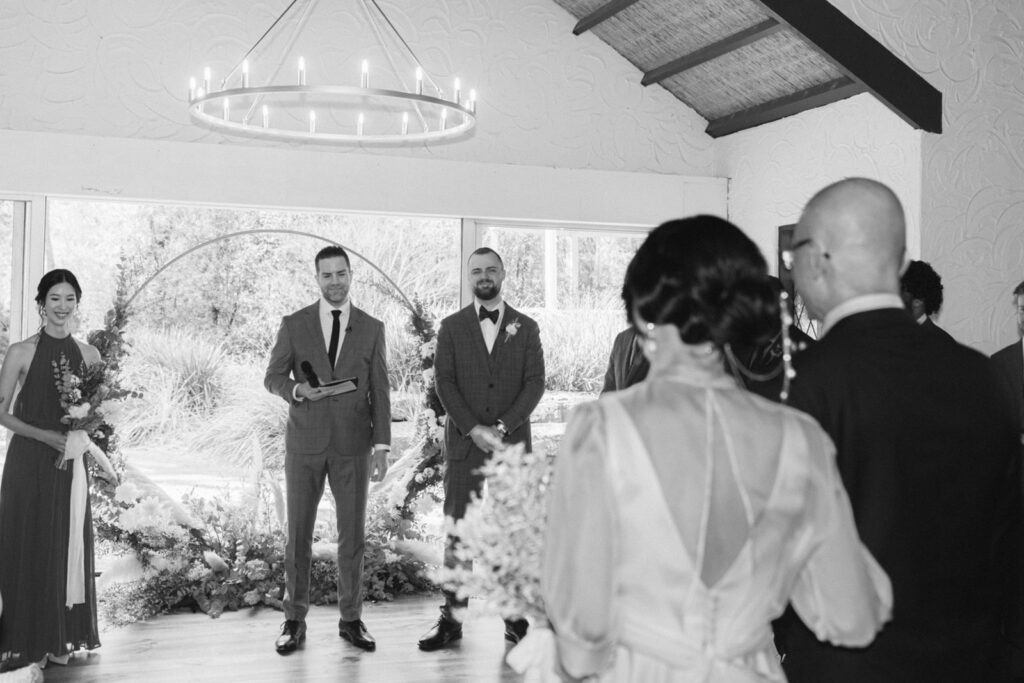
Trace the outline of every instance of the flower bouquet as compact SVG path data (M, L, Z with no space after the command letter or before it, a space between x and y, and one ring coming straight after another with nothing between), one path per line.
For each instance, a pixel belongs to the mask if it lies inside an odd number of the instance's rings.
M61 406L66 412L60 422L69 426L64 452L57 458L56 467L66 470L69 462L73 464L70 498L70 513L67 566L66 607L85 602L84 551L84 523L88 501L87 478L83 458L88 452L111 480L116 480L117 476L106 454L91 440L90 435L104 435L102 429L105 423L99 406L110 392L104 365L100 362L86 368L83 362L80 367L81 375L75 374L68 359L62 353L58 361L51 361Z
M69 462L87 452L92 455L102 470L112 479L117 480L116 475L104 451L93 442L93 438L106 442L110 432L100 405L111 395L110 384L107 380L106 365L101 361L87 367L82 362L79 375L74 372L66 356L61 354L59 361L51 361L61 407L66 411L60 422L69 426L68 439L64 453L57 457L56 467L66 469Z
M553 461L542 448L528 453L521 443L497 449L481 469L487 480L487 496L474 496L465 513L449 530L457 539L454 552L460 567L439 569L439 582L456 591L460 599L476 596L483 597L491 608L506 618L529 617L540 620L545 614L540 588L544 536L547 513L547 496L553 470ZM469 564L476 560L476 572Z

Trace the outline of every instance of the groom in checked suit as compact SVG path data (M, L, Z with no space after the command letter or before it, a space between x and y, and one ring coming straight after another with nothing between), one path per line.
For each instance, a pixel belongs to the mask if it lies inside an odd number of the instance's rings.
M336 501L338 537L338 597L340 612L339 635L363 650L374 651L376 644L361 620L365 513L369 480L381 481L387 469L391 418L383 323L353 306L349 300L351 269L347 253L339 246L328 246L315 255L317 281L323 296L319 301L284 318L265 375L265 388L289 402L285 465L287 501L286 591L283 603L286 621L275 646L280 654L292 653L305 639L308 607L313 531L326 478ZM353 379L347 386L322 386L332 380Z
M483 477L478 470L501 443L524 443L527 449L531 448L530 416L544 393L544 361L538 326L535 321L515 310L502 299L501 288L505 273L501 257L487 247L475 250L468 260L468 279L474 295L474 303L441 321L435 360L435 381L438 395L447 413L444 441L445 466L444 483L444 514L456 520L463 518L471 493L481 491ZM448 591L438 624L419 641L419 649L426 651L437 650L462 637L461 614L467 605ZM506 620L505 639L515 644L526 634L527 624L524 619ZM453 539L449 536L445 556L445 566L454 567Z
M1016 515L1020 500L1018 431L986 357L921 328L905 311L899 295L899 272L905 248L904 212L890 188L870 179L850 178L828 186L813 197L802 214L783 262L793 268L796 287L812 316L823 321L819 342L796 356L790 404L816 418L835 443L838 468L850 500L860 538L891 579L894 599L892 619L866 648L839 648L821 642L796 618L779 630L785 672L790 683L969 683L1007 681L1003 640L1017 539Z

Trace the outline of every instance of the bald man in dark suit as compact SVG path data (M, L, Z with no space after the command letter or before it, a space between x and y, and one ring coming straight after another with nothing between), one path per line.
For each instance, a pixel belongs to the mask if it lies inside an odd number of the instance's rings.
M840 648L819 642L810 629L794 619L776 633L786 654L782 664L790 683L972 683L1008 680L999 663L1005 656L1003 637L1012 585L1011 566L1016 553L1017 515L1020 503L1018 429L985 356L923 330L905 311L899 295L899 275L905 244L904 216L900 202L888 187L869 179L853 178L830 185L812 198L796 226L787 262L792 264L796 286L812 316L823 321L820 341L796 357L790 404L814 416L836 444L839 473L848 492L860 538L891 579L894 598L893 617L867 648Z

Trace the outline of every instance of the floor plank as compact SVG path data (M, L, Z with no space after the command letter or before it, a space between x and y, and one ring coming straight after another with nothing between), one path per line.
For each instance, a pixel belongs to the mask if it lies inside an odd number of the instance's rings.
M101 634L103 647L89 655L78 654L64 667L51 664L44 670L47 683L110 683L121 682L168 683L219 681L275 682L284 681L335 681L403 683L451 682L456 683L519 682L523 679L503 663L508 647L503 638L502 620L472 605L464 627L464 639L450 649L432 653L419 652L416 642L437 619L440 596L406 596L390 603L365 604L363 619L379 646L375 653L366 653L356 649L337 635L338 611L333 607L313 607L307 619L308 633L304 648L288 656L277 655L273 646L284 616L272 609L227 613L215 620L203 614L172 614Z

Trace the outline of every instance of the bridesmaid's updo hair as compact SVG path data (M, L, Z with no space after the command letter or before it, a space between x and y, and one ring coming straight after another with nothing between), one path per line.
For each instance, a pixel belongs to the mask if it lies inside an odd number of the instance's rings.
M46 297L50 290L57 284L66 283L72 287L75 293L77 301L81 301L82 291L76 277L71 271L64 269L55 269L46 273L39 282L37 289L37 294L35 300L38 305L44 305Z
M712 343L720 349L730 344L756 345L770 339L779 326L779 301L768 277L766 262L754 242L732 223L709 214L663 223L650 233L628 266L622 294L630 324L635 324L634 314L644 321L656 324L672 324L678 328L683 341L688 344Z

